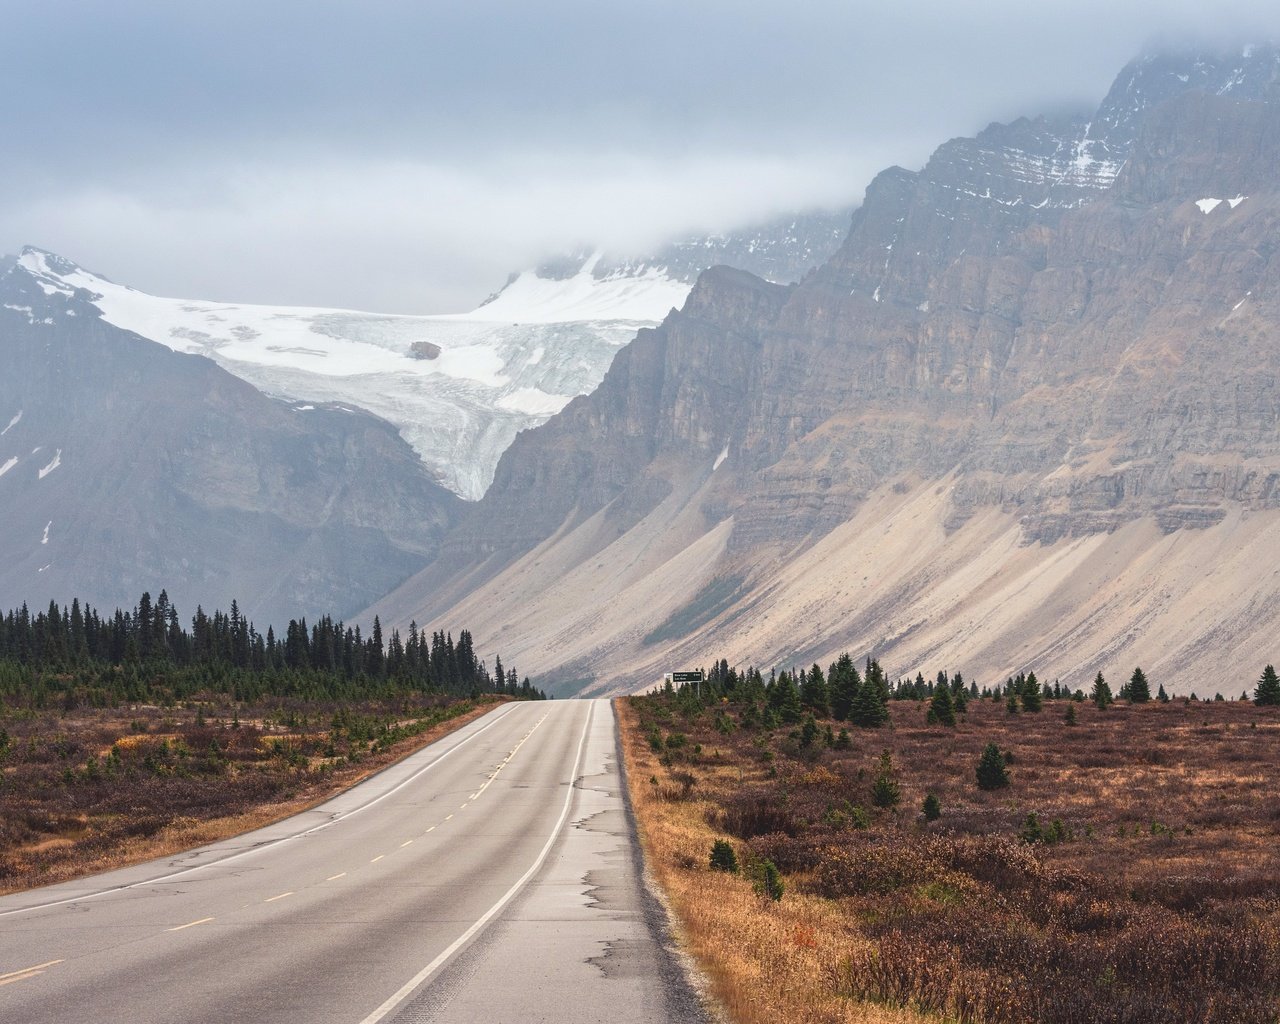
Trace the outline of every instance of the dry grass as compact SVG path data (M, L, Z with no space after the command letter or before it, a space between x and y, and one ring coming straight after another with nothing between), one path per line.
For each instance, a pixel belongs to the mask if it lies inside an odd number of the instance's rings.
M400 725L408 735L382 743L353 742L342 730L315 732L314 720L329 720L333 707L296 702L281 703L269 718L208 717L196 723L204 707L80 709L73 713L12 716L3 723L10 739L9 757L0 759L0 794L5 812L0 817L0 895L61 882L166 856L257 829L309 809L492 710L499 697L456 703L448 707L423 705L421 719L405 718L400 699L384 709L372 702L359 709L370 720L381 718ZM180 751L169 764L154 758L161 745ZM113 748L119 761L109 776L103 766ZM217 763L207 759L211 741L218 741ZM91 779L85 768L91 756L99 763ZM414 721L421 729L403 728Z
M890 729L851 730L850 748L800 747L796 730L742 727L741 709L729 702L703 711L660 697L618 701L632 794L649 862L684 927L685 940L735 1021L953 1020L981 1024L1271 1022L1280 1014L1280 851L1273 837L1280 818L1280 714L1240 703L1077 707L1078 725L1066 725L1063 701L1047 701L1043 713L1010 715L1001 703L973 702L957 729L927 726L921 704L894 702ZM744 862L771 859L782 870L787 890L780 904L756 896L748 880L708 869L712 841L728 837ZM1012 754L1012 786L990 793L977 789L973 770L987 741ZM889 749L902 799L896 808L876 809L870 794L880 755ZM1054 844L1022 842L1018 834L1032 811L1044 827L1059 819L1067 838ZM926 823L919 807L929 791L941 800L942 819Z
M779 904L755 893L749 880L706 868L712 842L723 834L707 824L718 808L714 801L673 799L679 789L651 781L669 775L643 737L631 700L616 701L631 794L647 861L677 915L683 941L711 983L715 997L733 1021L743 1024L829 1024L911 1024L938 1019L899 1008L874 1005L842 996L837 992L839 967L852 947L869 947L856 928L831 901L803 894L789 895ZM738 769L722 766L699 771L699 788L731 789L738 780Z

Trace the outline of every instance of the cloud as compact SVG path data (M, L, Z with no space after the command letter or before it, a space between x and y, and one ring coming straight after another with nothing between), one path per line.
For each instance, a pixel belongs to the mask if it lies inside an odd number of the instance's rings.
M0 52L0 107L4 114L6 159L0 167L0 248L42 244L140 287L177 294L419 310L464 308L549 249L590 239L617 247L793 207L855 201L877 169L892 163L919 166L937 143L999 119L1096 104L1121 66L1155 35L1223 41L1280 35L1280 8L1251 0L1135 2L1086 0L1063 6L996 0L960 4L907 0L891 5L826 0L613 4L575 0L482 0L453 4L385 0L161 5L120 0L109 5L11 4Z
M808 207L846 205L881 161L878 153L856 162L837 156L819 160L703 155L668 160L617 155L545 153L504 157L485 165L453 166L386 160L331 161L325 164L237 164L203 171L204 188L186 179L133 190L92 186L63 192L1 215L7 233L62 253L114 279L157 293L195 297L408 311L455 311L475 306L511 272L534 264L554 250L607 240L618 252L642 253L683 232L723 229L762 215Z

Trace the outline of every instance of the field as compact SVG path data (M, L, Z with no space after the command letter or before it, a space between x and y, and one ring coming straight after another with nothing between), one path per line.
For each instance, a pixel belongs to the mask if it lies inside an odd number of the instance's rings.
M969 1024L1158 1024L1275 1022L1280 1011L1280 811L1280 710L1236 702L1118 703L1102 712L1089 703L1047 699L1039 713L1010 713L1004 701L972 700L954 728L926 723L927 702L889 701L889 725L865 730L819 718L807 736L798 725L771 728L742 703L660 694L618 701L631 790L650 866L673 906L688 944L735 1022L948 1020ZM989 742L1007 757L1009 786L988 791L978 788L975 767ZM712 844L727 839L740 869L735 874L709 867ZM929 793L938 801L935 821L921 810ZM773 882L768 864L778 868L781 899Z
M0 893L29 888L176 852L255 828L310 807L492 708L495 697L474 701L439 696L339 702L276 698L232 704L225 696L207 695L168 706L138 705L104 708L0 708Z

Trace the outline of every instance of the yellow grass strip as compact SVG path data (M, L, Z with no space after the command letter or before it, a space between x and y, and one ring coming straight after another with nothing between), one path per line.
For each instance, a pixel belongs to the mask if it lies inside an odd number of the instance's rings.
M725 1015L736 1024L931 1024L940 1018L848 999L839 992L841 965L855 949L866 949L866 941L835 903L816 897L788 892L778 904L755 894L748 879L709 870L708 861L712 843L721 836L706 821L707 803L666 799L650 779L667 774L640 732L637 716L626 697L615 701L627 767L628 783L646 861L676 916L680 940L705 975ZM714 784L712 773L699 773L698 785Z

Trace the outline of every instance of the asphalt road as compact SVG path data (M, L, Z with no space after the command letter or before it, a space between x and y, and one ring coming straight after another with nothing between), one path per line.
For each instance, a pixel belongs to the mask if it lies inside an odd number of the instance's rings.
M613 711L606 700L507 704L318 808L259 831L172 858L0 899L0 1021L26 1024L191 1022L451 1022L702 1021L703 1013L664 939L662 916L640 883L637 847L622 798Z

